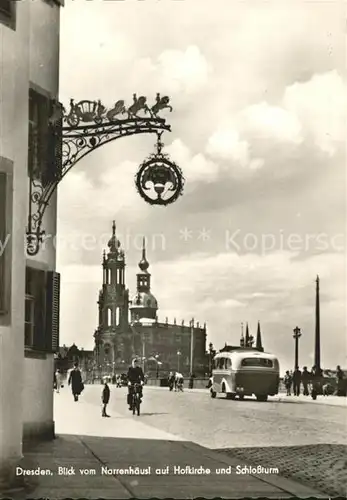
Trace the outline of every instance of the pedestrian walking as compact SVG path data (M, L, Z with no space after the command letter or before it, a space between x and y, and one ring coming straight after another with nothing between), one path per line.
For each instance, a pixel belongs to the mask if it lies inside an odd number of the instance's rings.
M311 395L314 400L316 399L318 395L322 394L323 378L323 370L315 365L312 367L311 376Z
M182 392L183 392L183 389L184 379L182 374L178 372L176 372L175 379L175 391Z
M69 376L68 383L69 387L71 385L72 392L74 399L75 402L77 402L80 395L84 388L84 383L83 385L81 372L79 369L77 361L75 364L74 362L74 367L71 371Z
M294 370L293 377L293 389L295 397L300 395L301 373L301 372L298 367Z
M190 375L189 382L189 389L193 389L194 385L194 381L195 375L193 373Z
M55 373L55 384L56 392L58 393L60 392L60 388L63 386L62 383L62 376L59 369L57 369Z
M108 384L108 379L105 379L102 394L102 401L103 405L102 412L102 417L109 417L111 416L106 413L106 409L110 399L110 390Z
M174 372L170 371L169 375L168 376L168 380L169 390L172 391L174 387L175 383L175 376Z
M339 364L336 368L336 382L337 388L336 395L339 396L346 396L346 382L344 373L341 369L340 365Z
M283 380L285 388L286 388L286 395L289 396L291 395L292 375L291 377L290 373L288 369L286 372Z
M306 366L304 366L303 369L303 371L301 375L301 379L303 386L303 395L308 396L309 396L309 384L311 380L311 375L308 371Z
M213 377L211 376L210 375L207 386L205 387L208 389L212 387L213 383Z

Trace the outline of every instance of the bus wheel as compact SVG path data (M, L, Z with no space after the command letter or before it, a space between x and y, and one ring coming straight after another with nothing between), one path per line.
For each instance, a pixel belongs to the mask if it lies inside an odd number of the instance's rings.
M227 393L227 399L235 400L236 396L236 394L232 393Z
M216 398L217 393L211 389L210 394L212 399L213 397L213 399Z
M256 397L258 401L265 402L267 401L268 397L267 395L257 395Z

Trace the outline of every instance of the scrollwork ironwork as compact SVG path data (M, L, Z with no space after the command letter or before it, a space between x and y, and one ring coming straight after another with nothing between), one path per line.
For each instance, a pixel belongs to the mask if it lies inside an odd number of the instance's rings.
M165 119L159 116L160 112L165 109L172 111L169 96L162 96L158 93L154 105L148 106L146 97L133 94L133 103L127 107L124 100L118 100L111 109L103 105L100 100L95 101L83 100L75 103L74 99L70 99L70 107L68 111L57 101L53 102L53 111L49 120L49 127L53 136L61 141L60 148L56 149L55 156L59 158L50 163L48 178L43 182L32 176L30 180L29 205L29 214L27 232L27 253L32 256L38 253L45 234L42 228L44 213L57 186L61 180L76 163L92 151L107 143L126 136L148 133L155 133L160 134L164 131L171 131L171 127L167 124ZM167 155L163 155L158 145L155 157L157 164L157 176L159 180L159 170L162 176L164 171L171 174L179 185L180 170L168 159ZM148 176L148 168L153 178L154 156L148 160L153 163L143 168L143 174ZM168 201L155 204L168 204L175 200ZM163 166L159 169L159 159ZM151 202L148 195L146 201Z

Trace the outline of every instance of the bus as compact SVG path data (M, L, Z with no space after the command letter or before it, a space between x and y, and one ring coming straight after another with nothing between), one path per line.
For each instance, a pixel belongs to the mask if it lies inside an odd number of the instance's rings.
M280 378L279 363L277 357L272 354L261 352L254 350L245 350L240 349L230 352L220 352L213 358L212 385L210 391L211 397L215 398L217 394L221 393L225 394L228 399L242 399L246 396L250 396L254 395L258 401L267 401L268 397L278 394Z

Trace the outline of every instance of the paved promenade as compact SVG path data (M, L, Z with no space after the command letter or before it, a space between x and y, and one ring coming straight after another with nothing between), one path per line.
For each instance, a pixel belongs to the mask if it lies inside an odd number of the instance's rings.
M27 476L28 486L27 492L13 492L10 496L16 500L28 498L48 498L52 499L73 498L192 498L200 497L209 498L221 497L225 498L264 497L268 498L313 497L325 498L325 496L312 489L281 477L274 473L249 473L237 474L237 467L244 466L240 460L208 449L185 440L181 437L146 424L140 417L113 411L111 418L100 418L100 408L82 397L80 402L74 404L69 390L65 390L55 397L55 415L57 439L52 442L38 444L27 451L22 466L24 470L47 470L46 475ZM132 466L131 474L126 474ZM189 474L195 469L195 474Z

